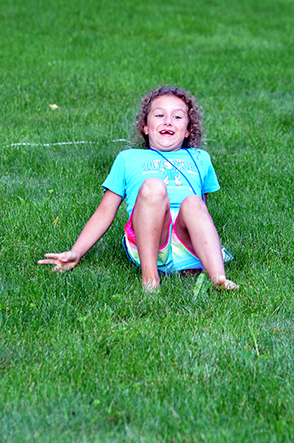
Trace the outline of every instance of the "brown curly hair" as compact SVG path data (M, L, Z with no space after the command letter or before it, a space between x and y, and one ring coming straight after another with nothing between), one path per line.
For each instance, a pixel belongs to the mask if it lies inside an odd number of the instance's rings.
M202 125L200 112L201 108L199 104L197 104L195 97L188 92L182 89L175 87L163 86L153 90L142 99L142 108L141 112L137 114L136 118L135 127L139 133L142 147L147 149L149 146L149 136L144 132L144 128L147 123L147 118L151 108L152 102L157 98L166 95L172 95L179 98L187 105L189 121L187 129L189 130L189 136L184 139L183 147L192 148L197 148L201 145Z

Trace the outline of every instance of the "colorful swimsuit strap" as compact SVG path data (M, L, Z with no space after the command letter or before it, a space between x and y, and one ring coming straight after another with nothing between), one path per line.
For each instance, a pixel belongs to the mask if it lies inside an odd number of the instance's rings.
M161 151L156 150L150 147L149 148L150 150L156 152L162 157L169 163L170 163L173 168L180 172L180 173L186 180L190 186L194 194L197 195L197 194L193 186L190 181L184 173L168 159L163 155ZM206 203L205 194L204 196L203 188L203 184L199 168L198 167L195 160L191 154L186 148L181 148L183 149L188 153L192 160L196 168L199 175L200 180L202 197L204 202Z

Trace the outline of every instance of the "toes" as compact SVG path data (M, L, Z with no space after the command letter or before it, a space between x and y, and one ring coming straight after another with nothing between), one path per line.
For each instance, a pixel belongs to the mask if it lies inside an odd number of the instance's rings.
M231 290L239 290L239 286L234 283L235 282L229 281L229 285L228 289Z
M215 284L216 288L220 290L226 289L227 290L238 290L239 288L240 287L233 282L227 279L226 278L224 275L220 275Z
M148 282L143 282L143 287L144 291L151 293L151 294L154 293L158 292L160 289L160 284L159 284L155 281L146 281Z
M240 287L233 282L229 280L226 280L224 287L225 289L230 290L238 290L239 288Z

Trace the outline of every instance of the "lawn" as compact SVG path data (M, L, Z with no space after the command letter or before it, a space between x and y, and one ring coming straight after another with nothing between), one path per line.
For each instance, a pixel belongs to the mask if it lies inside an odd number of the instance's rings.
M124 1L6 0L0 10L0 89L1 93L0 180L1 222L0 241L0 442L72 443L129 442L159 443L292 442L294 425L293 216L294 33L294 3L289 0L240 0ZM161 291L151 296L141 290L140 271L128 261L121 243L122 231L128 216L123 203L111 228L72 272L58 274L36 264L45 252L58 252L69 249L103 196L101 186L117 153L128 146L132 138L132 126L142 95L162 84L178 85L194 93L202 105L205 131L203 146L211 155L222 189L208 198L208 206L223 243L236 259L226 265L227 277L241 285L238 292L216 292L205 279L200 290L195 290L195 276L163 276ZM48 104L57 104L55 111Z

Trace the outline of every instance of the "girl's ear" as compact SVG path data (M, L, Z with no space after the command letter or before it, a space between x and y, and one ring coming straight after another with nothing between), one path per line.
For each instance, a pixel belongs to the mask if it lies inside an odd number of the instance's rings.
M187 138L190 134L190 130L187 129L185 134L185 138Z
M144 130L145 135L148 135L148 127L149 126L145 125L143 130Z

